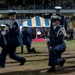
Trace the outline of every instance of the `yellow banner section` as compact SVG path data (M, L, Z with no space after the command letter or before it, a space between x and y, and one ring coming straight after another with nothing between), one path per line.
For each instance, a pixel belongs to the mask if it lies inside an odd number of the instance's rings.
M35 27L36 27L36 20L34 16L32 19L32 26Z
M23 21L23 26L28 26L27 23L27 21L25 21L24 23Z
M44 18L40 17L40 22L43 27L45 26L45 23Z

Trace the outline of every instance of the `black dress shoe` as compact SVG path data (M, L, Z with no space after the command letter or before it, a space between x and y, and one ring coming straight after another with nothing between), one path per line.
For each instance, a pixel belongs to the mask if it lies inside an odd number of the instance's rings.
M32 52L36 53L36 52L35 48L32 48Z
M30 53L36 53L36 52L35 48L31 48L33 49L30 49Z
M63 59L60 65L60 67L63 67L66 60L65 58L61 58Z
M49 73L50 72L55 72L57 70L54 68L50 68L47 72Z
M26 59L23 61L18 65L24 65L26 61Z
M5 65L0 65L0 68L5 68Z
M5 65L2 65L2 68L5 68Z

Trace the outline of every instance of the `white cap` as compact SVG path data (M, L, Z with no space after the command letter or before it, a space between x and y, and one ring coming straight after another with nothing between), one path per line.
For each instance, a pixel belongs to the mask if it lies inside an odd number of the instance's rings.
M50 17L52 18L56 18L61 19L61 17L56 15Z
M63 8L59 6L55 6L55 9L59 10Z
M18 12L13 10L9 10L8 16L9 15L13 15L18 13Z
M5 27L7 26L5 24L1 24L0 26Z
M18 13L18 11L13 10L9 10L10 13L14 13L12 12Z

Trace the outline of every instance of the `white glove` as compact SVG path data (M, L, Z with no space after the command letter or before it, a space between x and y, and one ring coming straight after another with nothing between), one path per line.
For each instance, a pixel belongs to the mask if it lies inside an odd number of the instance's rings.
M46 41L49 42L51 40L48 38L46 38Z
M6 31L1 31L2 36L3 35L6 35Z

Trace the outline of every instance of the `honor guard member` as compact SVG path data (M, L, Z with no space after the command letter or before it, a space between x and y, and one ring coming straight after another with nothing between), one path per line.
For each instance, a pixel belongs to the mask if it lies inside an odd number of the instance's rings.
M5 24L1 24L0 27L0 47L3 48L7 43L8 37L6 35L8 28Z
M3 48L7 43L8 37L7 39L6 32L8 28L5 24L1 24L0 27L0 47Z
M64 26L64 27L67 32L67 24L66 17L60 13L60 10L63 8L59 6L55 6L56 13L54 14L56 15L60 17L61 17L60 24L60 25Z
M24 26L23 25L22 37L23 41L23 45L26 45L26 46L28 53L34 52L35 53L36 53L35 48L32 48L31 50L31 45L32 37L31 33L27 30L29 28ZM21 48L21 53L23 53L23 46Z
M51 66L51 68L46 72L55 72L56 71L55 67L56 65L60 65L61 68L64 64L65 60L65 58L62 58L61 55L66 49L66 45L64 41L64 36L66 35L65 28L64 30L63 26L59 25L58 22L59 20L57 16L53 17L55 16L52 16L51 21L50 34L50 45L49 58L49 66ZM65 33L65 34L64 35L64 33Z
M17 55L16 52L16 48L21 45L23 44L22 41L20 34L20 30L19 25L16 19L16 12L12 11L10 11L8 15L11 22L10 22L9 26L10 30L9 31L6 35L8 36L8 40L7 43L3 48L1 53L0 66L1 67L5 67L5 63L7 54L9 54L9 57L21 63L20 64L20 65L24 65L24 64L26 60L25 58Z

